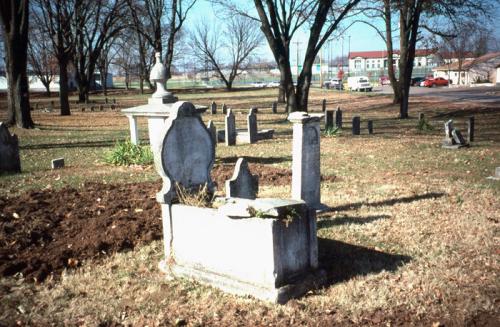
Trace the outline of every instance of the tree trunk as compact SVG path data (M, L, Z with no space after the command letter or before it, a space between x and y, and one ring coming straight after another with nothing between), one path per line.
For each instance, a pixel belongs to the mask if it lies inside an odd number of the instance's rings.
M60 57L59 62L59 72L60 76L59 81L59 90L60 112L60 116L66 116L71 114L70 109L68 97L68 78L67 65L68 63L66 59L61 59Z
M51 95L50 86L50 82L44 82L42 79L42 83L46 89L46 93L45 91L47 97L50 97Z
M401 94L399 86L395 76L393 61L394 60L393 53L392 28L392 24L391 5L390 0L384 0L384 18L386 34L386 43L388 55L388 65L387 65L389 77L393 91L393 104L400 104L401 100Z
M285 83L283 78L280 78L279 92L278 95L277 102L280 103L284 103L286 102L285 91L285 86L284 88Z
M312 71L312 66L314 62L314 56L312 59L308 59L304 62L302 70L298 78L297 83L296 96L297 98L298 110L303 111L308 111L308 99L309 91L311 83Z

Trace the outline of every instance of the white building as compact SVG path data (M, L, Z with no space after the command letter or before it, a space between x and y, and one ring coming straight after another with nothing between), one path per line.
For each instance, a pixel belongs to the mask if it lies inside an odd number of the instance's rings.
M493 52L474 59L466 59L462 61L461 66L459 61L454 61L435 68L433 69L434 77L442 77L451 80L452 85L469 85L484 82L496 84L500 83L500 52Z

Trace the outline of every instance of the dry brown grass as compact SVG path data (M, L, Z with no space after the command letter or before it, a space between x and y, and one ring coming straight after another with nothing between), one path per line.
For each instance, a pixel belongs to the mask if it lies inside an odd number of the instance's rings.
M329 285L283 306L272 305L249 298L235 297L196 283L182 280L166 281L157 268L162 252L161 242L154 242L140 249L116 255L99 264L88 262L78 271L66 274L60 282L33 286L15 278L1 279L0 322L11 324L17 321L43 325L109 325L113 322L136 326L179 325L277 325L281 326L296 325L431 325L436 322L452 325L469 325L488 319L498 321L500 255L498 229L500 218L500 183L485 179L500 162L499 140L500 109L491 104L489 108L469 103L444 103L432 98L413 100L410 113L414 118L404 121L395 119L397 108L391 105L389 97L379 96L373 97L312 90L312 109L319 110L322 97L327 97L330 109L341 105L345 113L346 129L337 136L321 138L321 174L337 176L334 183L322 183L322 201L333 209L318 216L320 264L328 273ZM109 140L127 135L127 120L118 113L77 113L68 119L53 114L35 113L35 121L51 128L35 131L14 130L21 136L22 154L28 170L21 176L0 177L3 192L20 192L26 187L43 187L54 182L58 175L61 184L98 179L120 182L157 178L153 169L117 168L104 165L100 162L101 147L67 149L50 146L56 144ZM291 167L291 130L284 114L269 114L274 92L266 90L244 93L210 93L193 95L196 104L207 104L212 100L225 103L243 113L236 115L239 124L243 124L248 108L254 104L268 108L259 112L259 128L276 128L276 139L234 147L217 146L217 161L224 163L227 158L245 156L250 161L285 167ZM476 117L476 141L473 147L456 151L441 150L442 124L452 116L463 131L465 117L471 113ZM61 172L53 172L28 157L47 158L60 153L70 157L78 154L80 159ZM375 135L352 137L349 132L349 119L355 114L361 114L363 120L374 119ZM291 188L274 186L259 189L260 197L288 197ZM418 112L424 112L435 130L423 133L416 130ZM215 116L205 115L203 120L214 119L218 128L222 126L223 117L220 113ZM41 144L49 145L44 148L30 147ZM191 95L181 94L181 99L188 99Z

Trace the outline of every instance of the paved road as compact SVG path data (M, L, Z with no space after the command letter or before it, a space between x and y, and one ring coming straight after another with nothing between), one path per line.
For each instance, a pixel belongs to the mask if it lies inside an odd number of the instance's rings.
M500 103L500 85L495 87L437 87L433 88L419 87L411 87L410 92L410 96L428 96L437 97L454 102L460 102L467 101L487 103ZM381 87L375 87L373 92L379 92L385 94L392 94L393 92L391 86L385 86Z

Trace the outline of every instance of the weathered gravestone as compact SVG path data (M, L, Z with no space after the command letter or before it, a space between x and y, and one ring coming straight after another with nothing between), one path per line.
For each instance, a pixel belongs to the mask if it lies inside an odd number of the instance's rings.
M352 119L352 134L355 135L360 135L361 125L361 121L359 116L354 116Z
M325 130L332 129L334 126L334 111L330 110L326 110L325 121Z
M216 114L217 112L217 106L215 102L213 100L210 106L211 110L211 114Z
M373 134L373 122L372 120L368 120L367 124L368 134Z
M217 145L217 130L215 125L211 119L207 125L207 127L210 133L210 135L215 146Z
M342 129L342 112L340 108L341 107L337 107L337 109L335 111L335 127L341 129Z
M303 199L311 208L319 209L323 207L321 204L320 189L320 182L321 178L320 171L320 120L323 115L310 115L305 112L295 112L288 115L288 120L293 123L293 132L292 179L292 199Z
M423 121L425 118L425 117L424 113L419 113L418 119L419 121Z
M474 141L474 134L475 124L475 120L474 116L470 116L467 123L468 131L468 141L469 143Z
M11 135L7 127L4 123L0 122L0 173L7 172L15 172L13 173L21 172L21 167L20 163L19 150L18 138L16 134Z
M104 106L103 105L99 105L99 111L103 111L104 110Z
M455 143L459 145L464 145L464 147L467 143L465 139L463 137L460 131L456 129L453 129L452 132L453 139Z
M225 145L228 146L232 146L236 144L236 132L235 117L231 109L227 109L227 114L225 117Z
M277 102L273 102L272 105L272 113L276 114L277 112Z
M160 141L153 148L155 166L163 181L163 187L156 197L161 206L165 256L158 266L170 277L183 277L196 280L235 294L248 295L277 303L284 303L293 297L300 296L325 281L325 272L318 269L318 253L315 212L307 207L303 201L276 199L251 199L233 198L221 199L221 206L215 208L181 203L175 185L181 185L186 189L194 191L204 189L213 190L210 172L215 160L215 148L208 131L191 103L176 103L160 133Z
M231 179L226 181L225 187L226 191L226 197L240 198L251 199L255 199L257 195L258 191L258 175L252 175L249 169L247 161L243 158L239 158L235 166L235 169Z
M443 141L443 145L446 146L450 146L454 145L453 136L452 137L453 124L453 120L448 120L445 124L444 126L445 130L445 138Z
M228 109L225 103L223 103L222 106L222 112L225 116L227 113L227 109Z
M249 143L252 144L258 141L258 137L257 116L256 116L254 108L253 108L249 110L249 114L247 116L247 126Z
M444 138L442 148L452 149L456 149L469 146L469 145L463 137L459 130L453 127L453 120L449 119L445 124L445 140Z
M59 169L64 167L65 163L64 158L56 158L58 159L53 159L51 162L51 168L54 169Z
M326 110L326 99L323 99L322 102L322 112L325 112Z

